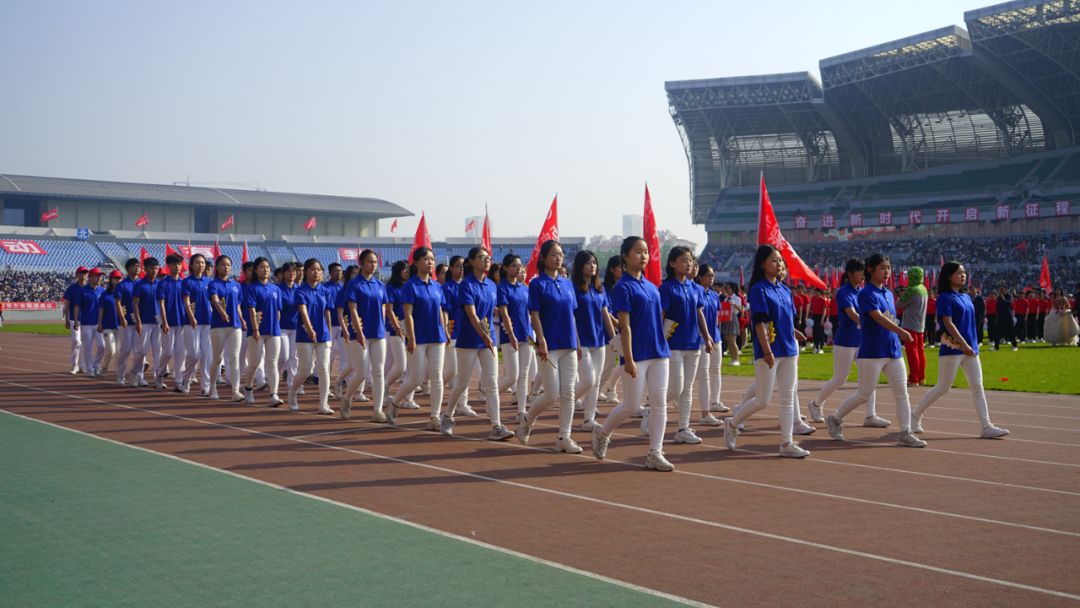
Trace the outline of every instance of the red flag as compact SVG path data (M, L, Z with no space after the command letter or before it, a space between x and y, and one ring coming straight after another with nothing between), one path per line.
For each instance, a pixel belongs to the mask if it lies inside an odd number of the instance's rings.
M661 263L661 253L657 230L656 222L649 190L646 183L643 219L643 236L649 251L649 258L644 271L645 278L659 287L662 280Z
M928 289L930 288L930 280L929 273L924 273L924 287Z
M1052 284L1048 260L1047 256L1044 253L1039 280L1039 285L1047 295L1052 292Z
M59 212L58 208L54 208L45 212L41 215L41 219L42 223L46 223L49 221L54 220L59 218Z
M149 256L149 255L145 247L140 247L140 253L139 257L140 261L140 268L141 268L139 276L141 278L145 277L145 261Z
M474 229L476 225L476 223L475 219L471 219L466 223L465 230L466 233Z
M305 223L303 228L307 231L310 231L316 228L317 222L315 216L311 216Z
M219 257L221 256L221 251L219 243L216 238L212 251L212 255L215 261Z
M396 219L395 218L390 227L390 232L393 233L395 232L398 226L398 220Z
M227 230L234 225L234 215L229 215L219 227L219 232Z
M482 229L482 245L489 255L493 255L491 240L491 231L489 215L485 205L485 214Z
M778 249L783 257L790 278L800 280L811 286L823 289L827 286L806 264L798 255L790 244L782 235L766 187L764 178L762 173L760 185L759 200L759 220L757 241L759 245L768 244Z
M248 245L246 239L245 239L242 251L242 258L241 260L242 264L249 262Z
M900 285L905 288L908 286L908 278L906 270L902 270L899 277Z
M429 233L427 227L425 214L422 211L421 219L418 225L414 239L414 242L408 256L408 260L411 262L413 258L413 255L418 248L422 246L431 249L432 247L430 234Z
M741 285L745 285L744 274L744 270L743 266L740 266L739 271L739 284Z
M548 240L558 240L559 236L557 205L557 194L553 199L531 255L527 267L526 282L530 282L533 277L537 276L536 267L539 257L542 244Z
M136 228L141 228L150 225L150 219L148 214L144 213L136 220L135 224Z

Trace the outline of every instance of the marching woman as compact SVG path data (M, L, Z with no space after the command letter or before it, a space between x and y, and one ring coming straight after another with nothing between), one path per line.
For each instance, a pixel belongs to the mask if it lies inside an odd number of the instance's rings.
M86 371L86 362L81 362L82 348L81 332L77 317L74 313L75 308L81 301L83 288L86 284L89 270L84 266L79 266L75 273L76 280L67 287L63 296L64 306L65 328L70 331L71 365L71 374L76 374L82 371Z
M606 402L615 403L619 402L616 386L622 374L616 372L621 362L617 351L619 340L617 336L610 341L605 353L604 366L601 374L599 399ZM611 256L606 265L604 280L603 284L605 295L607 299L607 307L613 327L617 328L618 322L613 313L613 307L611 301L611 293L613 289L623 272L621 256Z
M442 287L444 295L444 309L447 314L448 321L449 341L446 347L447 351L444 357L443 380L445 388L452 389L457 373L456 343L462 323L462 308L458 295L465 273L465 259L461 256L455 255L450 260L445 282ZM468 405L468 389L461 396L457 405L457 412L464 416L475 416L476 412Z
M144 376L144 367L149 356L155 366L161 356L160 329L157 321L158 309L156 293L160 264L156 258L148 257L143 262L144 275L135 286L133 292L132 307L137 335L136 342L137 352L132 368L133 373L131 381L132 386L148 386Z
M528 304L528 287L519 279L522 262L518 255L508 254L503 259L502 270L502 280L497 287L497 304L501 320L500 341L505 369L499 385L499 393L512 388L516 400L517 416L515 422L519 422L527 408L529 392L529 373L534 351L531 343L535 338L530 319Z
M447 408L440 418L440 427L443 435L452 435L454 427L454 416L460 396L465 393L477 360L480 364L480 384L486 403L486 410L493 427L487 439L494 441L503 441L515 435L501 423L498 384L498 358L494 338L493 320L497 301L497 289L493 281L487 277L491 262L490 254L482 247L473 247L467 255L468 274L458 287L457 296L461 307L460 324L456 346L457 372L454 385L447 401Z
M141 268L141 262L136 258L129 258L125 265L127 276L117 285L115 298L118 307L119 319L117 366L117 385L123 385L127 383L129 371L134 378L134 361L138 350L137 341L140 337L136 330L132 308L133 293Z
M294 262L286 262L281 268L281 280L278 285L282 301L281 324L282 337L281 342L281 352L279 358L279 368L286 371L285 377L286 387L290 387L298 372L298 355L296 345L298 321L298 311L296 297L298 279L302 268ZM302 387L299 394L303 394Z
M402 297L402 291L409 278L409 265L406 261L398 260L392 267L390 279L385 286L388 299L392 306L392 314L394 320L388 319L389 329L388 346L387 350L390 364L385 381L387 397L392 394L391 387L399 380L403 381L407 372L408 360L408 353L405 342L404 323L405 316ZM398 404L398 409L419 409L411 393L405 401Z
M343 290L348 311L351 333L345 346L354 372L348 383L342 396L341 417L347 420L350 416L353 396L366 378L365 370L370 369L372 378L373 412L371 421L379 423L388 422L383 410L386 389L384 383L387 346L386 333L387 318L396 332L400 330L384 285L375 275L379 257L371 250L364 250L359 255L360 272Z
M182 332L186 354L181 392L188 394L197 369L201 396L208 397L210 389L212 349L210 334L210 323L213 313L213 308L210 302L208 290L211 279L207 270L206 256L196 253L189 260L189 275L181 283L181 291L187 323Z
M335 297L332 317L336 319L342 341L341 354L343 364L340 368L336 386L336 395L344 400L346 387L354 375L359 374L360 380L357 387L361 394L355 397L358 401L365 402L370 401L363 393L369 371L363 368L356 370L353 365L353 358L349 353L349 345L356 337L356 329L350 325L350 317L347 302L347 295L348 287L360 273L360 267L356 265L349 265L344 271L341 286ZM366 363L366 359L361 358L360 361Z
M615 336L614 328L609 311L607 294L599 278L597 258L590 250L580 250L575 257L571 276L577 302L574 313L581 356L578 362L578 379L575 398L584 401L584 420L581 430L590 431L597 425L595 419L600 388L600 380L605 362L607 345Z
M182 329L187 320L181 292L182 285L179 276L183 260L178 254L169 254L166 258L167 275L158 282L156 297L159 306L158 317L161 333L161 359L156 363L155 388L165 389L165 379L171 362L175 390L180 393L182 381L184 356Z
M245 326L240 306L242 297L242 289L239 283L231 279L231 258L223 255L215 259L215 277L208 286L208 294L214 313L211 318L211 347L213 351L213 358L211 363L212 377L210 383L210 399L218 399L217 383L221 373L222 362L224 361L227 381L231 387L231 401L243 401L244 397L240 391L240 348L242 340L242 330Z
M269 407L277 407L283 403L278 394L280 378L278 363L281 339L280 315L282 306L280 289L271 280L271 265L266 257L257 257L255 261L253 276L243 306L247 319L249 343L247 354L244 394L246 404L255 405L253 381L262 363L270 393Z
M419 247L413 252L412 277L402 286L401 293L405 324L406 348L409 353L408 374L398 390L386 403L387 421L395 425L399 408L397 404L409 398L427 379L430 383L431 413L426 429L440 432L439 418L443 393L443 361L447 339L445 328L444 296L442 288L432 275L435 265L434 253L426 247Z
M973 398L974 404L982 426L980 437L988 439L1002 437L1009 434L1008 430L994 426L990 420L987 401L983 387L982 372L975 323L974 306L970 297L963 290L967 280L966 269L956 261L949 261L942 267L939 278L936 317L941 333L937 384L925 394L912 415L912 428L915 433L922 433L921 417L931 405L951 390L958 368L962 368Z
M696 278L699 289L699 297L702 305L701 309L705 319L706 329L713 342L713 349L709 350L703 340L699 352L699 365L696 377L697 390L701 416L699 423L706 426L720 426L723 422L711 413L711 404L719 401L721 385L721 368L724 356L723 352L721 333L718 321L720 302L719 295L712 287L715 276L713 269L707 264L701 264Z
M332 345L332 314L336 293L322 283L323 265L317 258L309 258L304 264L303 272L304 282L296 291L298 314L297 347L298 351L298 373L289 388L288 399L290 410L299 411L298 392L306 378L314 372L319 379L319 414L332 415L333 411L329 405L330 385L330 357Z
M678 422L674 443L699 444L701 440L690 426L690 420L693 403L693 388L699 364L701 347L711 354L714 349L712 337L709 333L700 296L700 288L690 279L694 264L694 255L688 247L676 246L671 249L667 258L666 277L659 288L670 352L670 363L667 401L675 401L678 414Z
M824 422L823 408L830 395L845 383L860 347L862 338L858 302L859 287L864 277L864 263L857 259L849 259L845 265L843 283L836 294L839 315L833 338L833 374L830 380L824 384L815 398L807 407L811 420L815 422ZM876 415L876 392L869 394L863 426L883 428L888 426L890 422Z
M116 304L116 288L124 275L118 270L113 270L108 276L109 281L99 300L97 331L102 337L103 343L103 358L97 372L97 377L104 377L116 352L116 337L119 326L118 308Z
M861 404L867 403L875 390L878 379L882 373L886 375L896 401L897 415L901 430L897 444L902 447L926 447L926 442L918 438L911 430L911 413L906 381L906 371L901 352L901 342L907 343L912 339L909 333L896 323L895 308L892 294L886 285L892 269L889 258L877 252L868 258L865 265L867 284L860 291L857 299L862 333L860 345L856 360L858 383L857 391L843 402L834 414L826 418L829 434L835 440L843 440L843 418Z
M340 327L340 317L334 313L335 304L338 296L344 285L343 280L344 276L341 264L333 261L324 271L320 262L320 276L328 273L328 277L323 286L328 294L331 320L329 331L331 335L332 346L328 358L327 369L333 371L333 362L337 359L339 374L339 381L344 378L348 360L344 351L342 331ZM325 378L325 382L329 387L332 380L328 374ZM319 384L325 383L323 377L316 373ZM305 276L302 282L306 283L307 266L305 262ZM301 327L298 332L299 337L303 335L304 331Z
M75 328L80 332L80 342L82 351L80 358L87 374L97 376L104 354L104 344L102 335L97 332L101 296L105 290L101 285L102 270L94 268L89 271L88 283L82 289L74 308L73 317L75 321Z
M563 265L563 252L559 243L553 239L542 243L536 269L537 275L529 285L529 302L530 318L536 337L536 353L539 360L539 374L544 391L542 395L531 403L525 413L520 417L517 435L522 444L528 444L533 426L541 413L557 401L559 405L559 429L554 450L571 454L581 454L582 450L571 437L571 428L573 420L575 387L577 374L577 353L579 347L574 313L577 303L573 283L559 275L559 270Z
M793 315L795 308L791 292L779 279L785 267L780 251L769 245L760 245L755 255L747 302L751 311L751 339L754 353L755 397L736 408L732 416L725 419L725 442L728 449L736 449L739 424L756 412L768 407L775 387L779 393L780 429L782 440L779 452L780 457L802 458L810 454L792 439L795 426L799 346L797 341Z
M674 467L665 459L662 448L667 416L666 405L668 386L670 351L664 331L664 317L659 290L643 276L650 253L643 238L631 235L622 241L620 252L624 266L622 275L612 291L611 300L618 319L623 366L623 401L607 415L602 426L594 427L592 433L592 452L597 459L604 461L613 431L642 407L647 391L650 410L649 422L649 451L645 461L645 468L661 471L673 471Z

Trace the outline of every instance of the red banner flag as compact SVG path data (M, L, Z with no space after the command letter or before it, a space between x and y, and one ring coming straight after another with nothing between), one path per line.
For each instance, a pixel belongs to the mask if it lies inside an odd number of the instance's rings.
M304 227L305 231L310 231L315 229L317 224L316 217L312 216L305 222Z
M219 227L219 232L225 231L234 226L234 215L229 215Z
M219 257L221 256L221 251L219 243L216 238L212 251L212 255L215 261Z
M393 233L395 232L398 226L398 220L396 219L395 218L390 227L390 232Z
M800 280L809 285L818 288L825 289L826 285L806 264L798 255L790 244L782 235L766 187L764 178L762 173L760 184L759 199L759 220L757 241L759 245L766 244L773 246L779 250L786 264L788 275L792 280Z
M140 247L140 253L139 257L141 270L139 276L141 278L145 277L145 261L149 256L149 255L145 247Z
M1052 291L1052 284L1048 260L1047 256L1044 253L1039 280L1039 286L1043 289L1046 294L1050 294Z
M150 219L148 214L144 213L139 217L136 220L135 224L136 228L141 228L150 225Z
M485 205L485 214L482 229L482 245L489 255L493 255L491 239L491 229L489 215Z
M743 266L739 266L739 282L740 286L744 286L745 284L744 274L744 270Z
M246 239L245 239L242 251L242 258L241 260L242 264L249 262L248 245Z
M408 256L408 260L412 262L415 251L420 247L432 248L431 237L427 227L425 214L423 212L414 237L414 242Z
M526 282L531 281L533 277L537 276L536 267L540 252L541 247L546 240L558 240L559 236L557 205L557 194L551 204L531 255L527 267Z
M661 263L661 251L658 236L657 227L649 190L646 183L645 190L644 210L643 217L643 234L649 253L649 258L644 271L645 278L659 287L662 280Z
M475 229L476 225L476 221L475 219L471 219L466 223L465 228L465 232L467 233Z
M42 223L46 223L49 221L54 220L59 218L59 212L58 208L54 208L44 212L41 216Z

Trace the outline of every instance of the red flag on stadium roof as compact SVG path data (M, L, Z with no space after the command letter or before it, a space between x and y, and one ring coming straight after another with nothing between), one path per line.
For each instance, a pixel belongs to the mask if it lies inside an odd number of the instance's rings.
M242 264L249 262L248 245L246 239L245 239L242 251L242 258L241 260Z
M49 221L54 220L59 218L59 212L58 208L54 208L44 212L41 216L42 223L46 223Z
M432 248L431 239L427 226L425 214L423 212L414 237L414 242L408 256L408 260L412 262L414 252L420 247Z
M482 245L489 255L493 255L491 240L491 229L488 209L485 203L485 214L482 229Z
M140 247L140 253L139 257L140 263L140 272L139 277L142 278L145 276L145 261L149 256L149 255L145 247Z
M135 224L136 228L141 228L150 225L150 219L148 213L144 213L139 217L137 218Z
M656 222L649 190L646 183L645 188L644 210L643 217L643 234L649 253L649 258L644 271L645 278L656 285L660 285L662 281L661 262L661 253Z
M1052 292L1052 284L1048 260L1047 256L1044 253L1039 280L1039 285L1047 295Z
M395 218L390 227L390 232L393 233L395 232L398 226L398 220L396 219Z
M219 227L219 232L227 230L234 225L234 215L229 215Z
M476 220L474 219L469 219L466 224L465 227L465 232L467 233L475 228L476 224Z
M796 280L801 280L811 286L825 289L825 284L807 265L798 255L792 246L782 235L767 190L764 177L762 172L760 183L758 232L757 241L758 245L767 244L777 248L780 252L786 264L789 277Z
M304 227L305 231L310 231L315 229L317 224L316 216L312 216L305 222Z
M546 217L529 260L527 268L526 283L530 282L532 278L537 275L536 268L539 257L541 247L546 240L558 240L559 236L557 205L557 194L553 199Z

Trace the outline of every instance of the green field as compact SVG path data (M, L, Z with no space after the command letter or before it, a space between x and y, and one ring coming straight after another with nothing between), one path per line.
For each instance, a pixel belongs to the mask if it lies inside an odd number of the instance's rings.
M0 333L23 333L47 335L68 335L69 332L62 323L21 323L15 324L10 322L5 324Z

